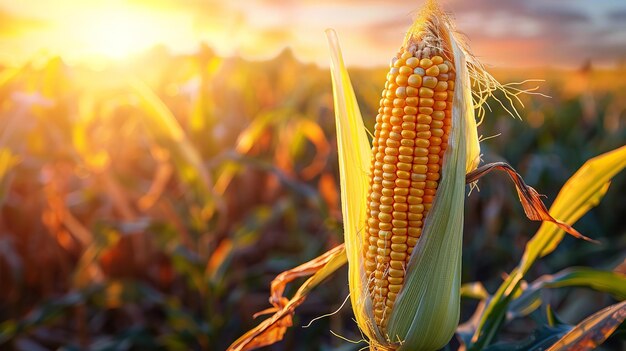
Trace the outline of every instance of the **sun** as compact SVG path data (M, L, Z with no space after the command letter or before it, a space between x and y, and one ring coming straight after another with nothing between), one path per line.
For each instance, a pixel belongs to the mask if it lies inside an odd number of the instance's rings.
M121 59L145 49L153 45L158 41L157 34L162 28L153 20L149 16L134 12L126 11L120 11L116 12L102 13L92 22L86 24L84 35L87 40L87 44L86 51L107 56L114 59Z

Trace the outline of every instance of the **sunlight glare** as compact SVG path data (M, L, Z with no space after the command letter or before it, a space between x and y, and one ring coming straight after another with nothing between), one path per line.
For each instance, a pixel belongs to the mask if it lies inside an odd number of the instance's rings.
M156 39L155 34L159 32L159 25L147 17L136 13L128 12L117 12L102 16L97 20L88 24L84 35L89 41L89 47L85 49L94 53L101 54L114 59L122 59L147 48L155 44Z

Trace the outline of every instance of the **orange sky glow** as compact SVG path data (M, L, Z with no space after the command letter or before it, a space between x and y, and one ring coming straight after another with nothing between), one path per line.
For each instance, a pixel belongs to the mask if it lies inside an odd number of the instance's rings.
M324 35L324 28L334 27L340 35L347 62L352 65L377 66L385 64L401 43L404 33L422 1L380 0L301 0L244 0L236 1L190 0L24 0L17 1L0 0L0 62L17 65L43 52L60 55L71 64L100 58L121 59L163 43L174 53L189 53L197 49L200 42L205 42L223 56L240 55L249 59L265 59L275 56L286 47L291 47L298 59L327 66L328 52ZM586 60L605 65L613 65L626 61L626 3L622 0L605 0L597 3L581 0L531 0L522 2L515 0L442 1L444 7L453 13L460 31L468 37L476 55L486 63L503 66L581 66Z

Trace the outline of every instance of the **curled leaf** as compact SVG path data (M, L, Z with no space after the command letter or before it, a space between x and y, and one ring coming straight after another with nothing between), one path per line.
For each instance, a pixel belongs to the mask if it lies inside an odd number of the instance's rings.
M251 350L272 344L281 340L288 327L292 326L292 318L296 308L304 302L309 292L331 274L346 263L347 259L345 251L345 246L341 244L318 257L293 269L283 272L272 281L271 286L270 302L274 307L256 313L253 317L273 313L273 315L251 330L246 333L228 347L227 351L242 351ZM290 300L283 296L286 285L296 278L312 275L309 279L305 281Z
M541 200L540 196L536 190L526 184L521 176L515 169L505 162L497 162L484 165L466 175L466 183L472 183L493 170L505 171L513 181L516 187L517 193L526 215L530 220L537 221L548 221L554 223L566 232L577 238L596 243L599 242L583 235L567 223L554 218Z

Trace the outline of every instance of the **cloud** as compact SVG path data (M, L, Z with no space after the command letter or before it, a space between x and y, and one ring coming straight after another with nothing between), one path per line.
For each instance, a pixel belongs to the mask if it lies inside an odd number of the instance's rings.
M620 10L609 13L607 16L609 20L616 23L616 24L623 25L626 23L626 9L622 10Z

